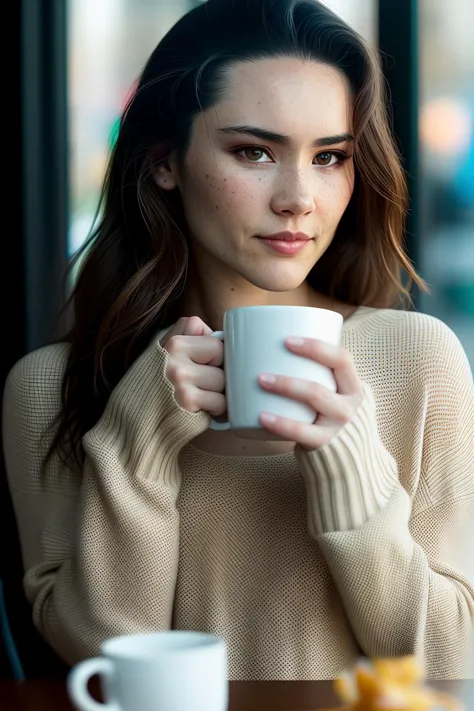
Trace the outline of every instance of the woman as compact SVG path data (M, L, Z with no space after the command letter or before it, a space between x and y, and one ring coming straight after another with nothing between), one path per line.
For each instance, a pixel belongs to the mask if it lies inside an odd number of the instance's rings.
M473 519L474 486L472 378L465 354L453 333L435 318L398 309L404 292L400 271L422 286L402 247L406 194L404 177L387 123L380 70L371 49L340 19L314 0L208 1L181 19L152 53L124 115L105 181L100 224L81 255L84 259L74 294L74 326L64 341L26 356L11 372L4 397L6 462L24 554L26 592L39 630L68 663L96 653L103 639L117 634L173 628L202 629L222 635L229 644L229 677L237 679L311 679L334 677L359 656L418 654L430 678L466 676L474 613L474 588L467 571L468 525ZM339 388L336 394L295 379L260 377L260 386L309 403L319 414L315 423L306 427L262 413L262 425L281 440L252 442L208 429L210 417L225 413L222 343L208 334L222 325L223 312L234 305L302 305L334 309L345 318L342 346L337 349L311 339L289 349L332 367ZM307 243L297 252L284 247L300 232Z

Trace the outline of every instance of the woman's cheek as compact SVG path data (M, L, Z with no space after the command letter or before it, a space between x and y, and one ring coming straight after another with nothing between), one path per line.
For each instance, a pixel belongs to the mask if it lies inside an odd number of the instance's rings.
M325 180L325 201L329 211L333 215L341 217L348 205L352 196L354 185L354 177L352 171L340 170L331 176L333 179Z
M222 203L224 209L229 212L240 215L246 219L251 219L251 215L248 210L254 210L258 207L262 211L265 207L265 189L262 181L257 179L243 176L231 176L222 179L221 185L220 196Z

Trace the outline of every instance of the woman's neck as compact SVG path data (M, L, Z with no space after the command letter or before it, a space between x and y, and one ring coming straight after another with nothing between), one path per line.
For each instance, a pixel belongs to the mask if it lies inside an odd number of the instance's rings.
M297 289L290 292L268 292L249 285L249 288L241 289L227 286L219 288L218 284L209 281L204 284L191 279L183 295L180 305L180 316L199 316L207 325L216 330L222 328L223 316L226 310L237 307L263 305L280 305L311 306L322 305L322 299L317 299L318 295L305 283ZM315 302L320 300L321 304ZM329 300L324 302L328 304Z
M223 316L226 310L237 307L263 305L275 305L306 306L331 309L340 312L346 319L355 308L337 301L317 292L306 282L296 289L288 292L270 292L259 289L249 284L242 288L219 284L217 279L209 279L205 281L191 277L180 301L179 310L179 316L199 316L211 329L218 330L222 328Z

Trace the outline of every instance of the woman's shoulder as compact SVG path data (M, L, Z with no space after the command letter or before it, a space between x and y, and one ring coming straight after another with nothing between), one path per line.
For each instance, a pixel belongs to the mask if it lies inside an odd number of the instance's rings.
M472 377L466 353L457 335L444 321L427 313L394 309L360 307L349 320L348 336L367 341L385 351L393 358L399 358L417 368L436 373L444 372L459 372Z
M69 345L65 343L56 343L35 350L27 354L17 361L10 371L6 380L3 398L4 415L8 417L14 409L19 415L22 411L25 416L39 410L47 411L52 409L57 410L60 403L61 388L69 354Z
M444 344L448 341L453 343L460 341L450 327L442 320L429 314L418 311L360 306L347 322L361 334L376 336L378 334L391 334L395 337L406 337L409 342L419 344L421 339L425 345L429 343L434 345L439 344Z

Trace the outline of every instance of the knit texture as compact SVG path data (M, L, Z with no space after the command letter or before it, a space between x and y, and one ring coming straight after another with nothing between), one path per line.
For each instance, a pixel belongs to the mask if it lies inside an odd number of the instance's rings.
M329 444L311 453L300 448L284 455L230 457L200 452L191 442L210 425L207 413L189 413L178 405L166 373L168 355L155 339L116 386L100 420L83 438L85 461L83 471L68 471L55 455L42 475L41 463L52 437L47 428L57 414L68 346L55 344L26 355L10 372L4 394L3 434L7 473L20 535L25 571L24 583L36 626L56 651L70 664L99 652L101 643L111 636L173 628L203 630L223 636L228 642L230 679L334 679L361 654L372 656L418 654L429 678L474 677L472 650L474 623L474 409L472 376L465 353L453 332L437 319L421 314L361 307L345 322L342 345L351 352L366 395L355 416Z

